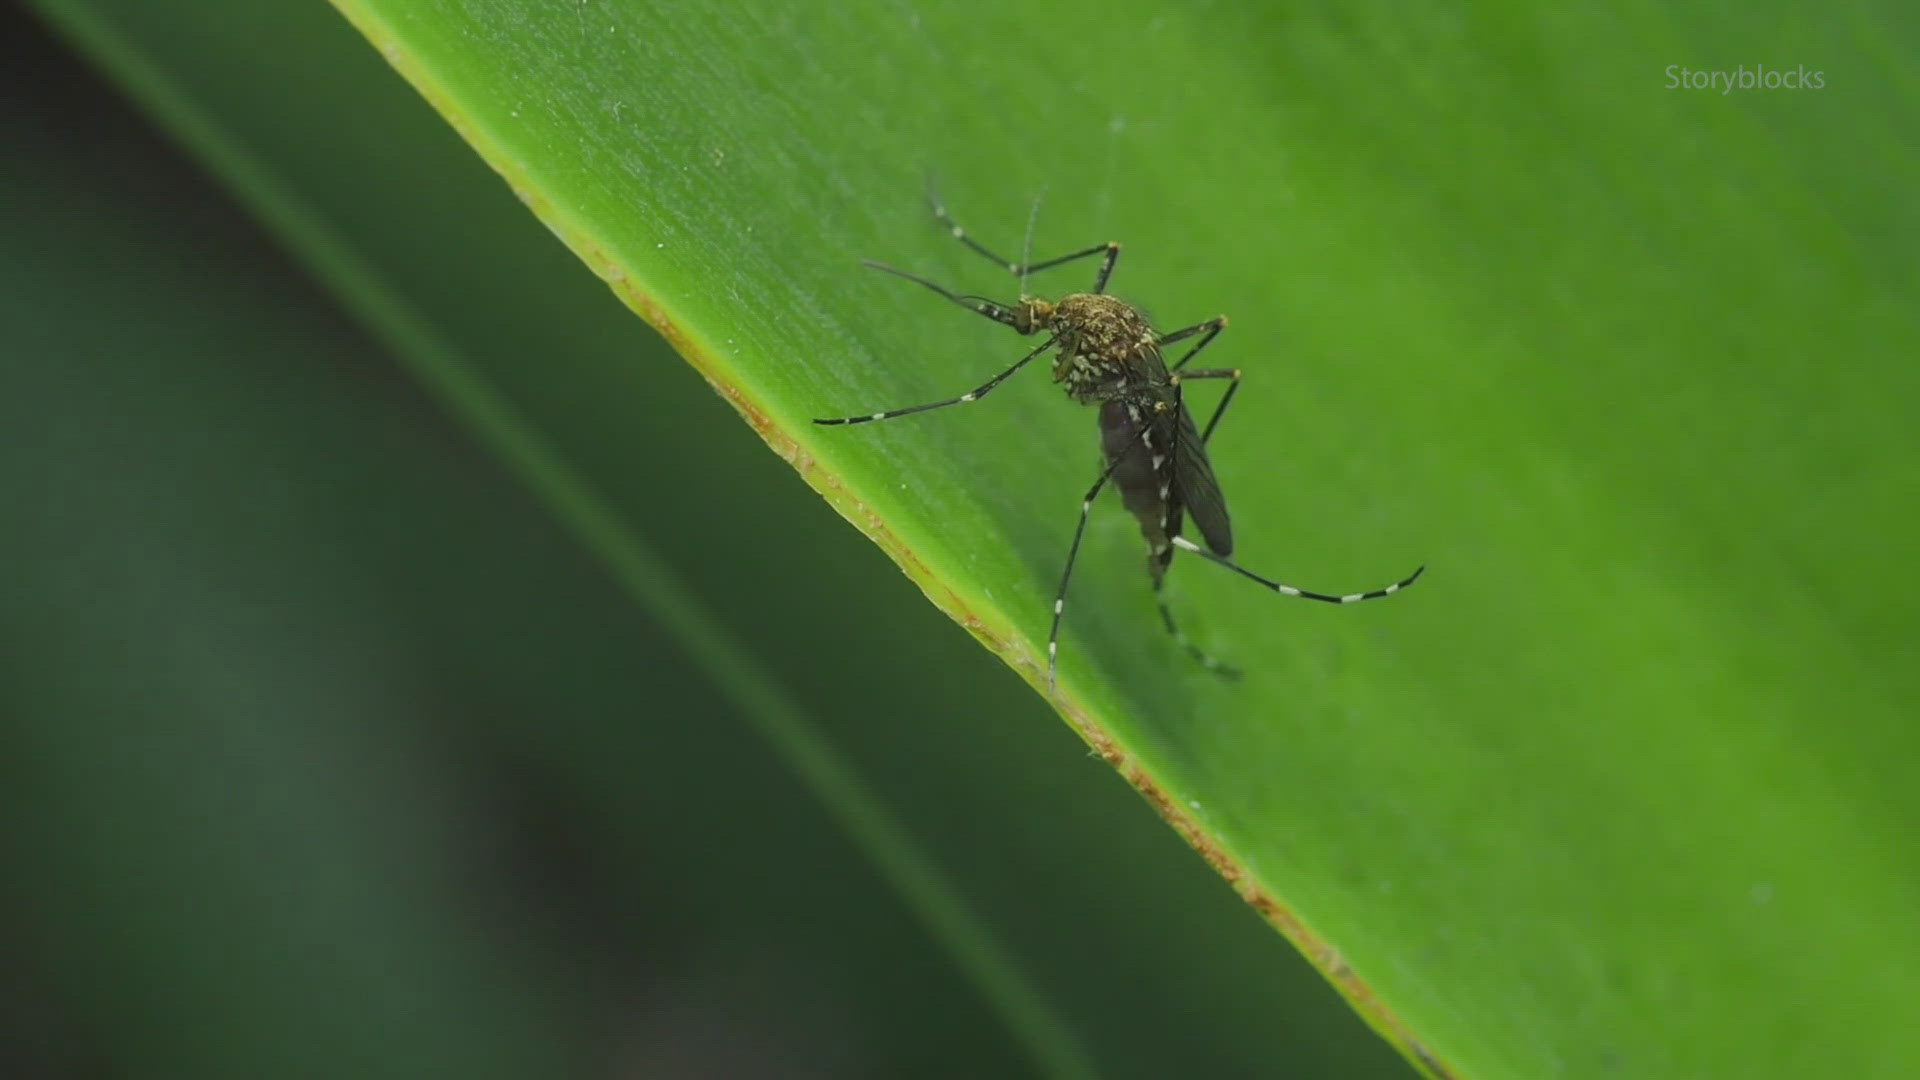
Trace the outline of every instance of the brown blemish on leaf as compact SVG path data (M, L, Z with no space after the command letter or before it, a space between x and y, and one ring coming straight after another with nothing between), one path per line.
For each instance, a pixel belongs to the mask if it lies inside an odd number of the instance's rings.
M1435 1080L1453 1080L1456 1075L1416 1038L1410 1028L1386 1007L1332 946L1317 937L1298 917L1259 886L1241 865L1142 769L1129 763L1119 751L1100 751L1172 827L1241 897L1300 951L1372 1027Z

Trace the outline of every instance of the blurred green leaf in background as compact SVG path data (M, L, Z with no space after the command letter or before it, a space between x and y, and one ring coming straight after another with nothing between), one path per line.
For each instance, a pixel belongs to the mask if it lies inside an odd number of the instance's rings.
M41 0L40 11L205 170L188 167L37 32L10 34L0 480L8 814L11 1073L212 1075L1291 1076L1897 1076L1920 1055L1908 1018L1920 990L1912 604L1899 588L1916 528L1916 26L1902 9L1266 5L353 2L322 6ZM1093 477L1092 419L1030 372L978 406L851 430L807 420L957 394L1008 363L1023 344L906 284L857 269L867 255L995 296L1012 285L930 225L917 192L929 170L975 236L1011 250L1036 204L1035 253L1124 240L1115 289L1172 328L1226 311L1234 322L1207 357L1248 377L1213 450L1248 567L1338 592L1432 565L1416 591L1356 610L1287 603L1203 564L1175 567L1174 601L1191 634L1249 674L1214 682L1159 632L1131 523L1111 505L1094 520L1070 607L1056 724L1042 701L919 601L912 583L1031 682L1077 495ZM736 423L735 413L907 571L905 582ZM1283 931L1402 1055L1370 1035L1258 915ZM582 259L721 391L717 398L580 265ZM1073 736L1077 730L1174 824L1168 831ZM1820 87L1769 88L1759 67L1820 71Z

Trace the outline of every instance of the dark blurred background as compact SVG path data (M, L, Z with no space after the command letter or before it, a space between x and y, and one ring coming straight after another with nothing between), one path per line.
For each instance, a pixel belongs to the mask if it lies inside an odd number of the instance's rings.
M642 562L678 607L644 604L394 362L391 349L276 244L275 234L44 25L8 6L0 30L0 712L5 884L0 912L0 1075L15 1076L1402 1076L1407 1068L1027 690L932 608L543 231L328 9L286 13L386 101L379 116L429 142L449 202L482 205L500 248L477 266L538 266L555 292L527 310L532 327L647 361L632 400L606 405L712 476L705 499L661 490Z

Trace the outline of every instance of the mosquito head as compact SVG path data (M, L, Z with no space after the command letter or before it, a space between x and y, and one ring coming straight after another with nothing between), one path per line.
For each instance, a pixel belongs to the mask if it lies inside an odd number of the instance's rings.
M1055 313L1056 307L1054 303L1041 299L1023 297L1010 311L1011 319L1010 323L1017 332L1023 335L1028 335L1048 327Z

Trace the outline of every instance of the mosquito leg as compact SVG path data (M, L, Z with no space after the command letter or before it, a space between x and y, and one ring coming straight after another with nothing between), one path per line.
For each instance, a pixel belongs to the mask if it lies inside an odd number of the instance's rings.
M1050 691L1055 685L1057 666L1058 637L1070 580L1094 500L1132 449L1130 442L1120 451L1112 455L1112 459L1084 496L1078 520L1054 604L1048 642L1048 679ZM1151 435L1153 425L1150 420L1142 423L1136 441L1152 450Z
M857 424L888 419L950 406L971 403L982 398L1032 360L1054 344L1053 340L1049 339L1017 361L1007 369L973 390L954 398L898 409L842 418L814 419L814 423L827 426Z
M1104 253L1105 257L1097 274L1093 293L1103 293L1121 248L1118 243L1109 242L1056 258L1030 263L1015 262L995 253L971 238L959 224L952 219L937 194L930 186L928 192L928 199L934 215L956 240L1008 272L1023 279L1029 274Z
M1218 404L1202 432L1202 445L1208 442L1238 390L1242 374L1239 369L1189 369L1180 371L1174 377L1176 382L1205 379L1231 379L1229 387Z
M952 302L976 313L1018 330L1019 325L1011 309L1005 305L980 297L959 295L931 281L875 260L862 260L866 267L894 275L923 286Z
M1184 537L1175 537L1171 539L1175 546L1219 564L1281 595L1336 604L1347 604L1389 596L1413 584L1423 574L1425 566L1419 567L1409 576L1393 584L1367 592L1342 595L1334 595L1315 592L1274 581L1249 571L1228 559L1205 549Z
M1163 335L1158 342L1162 346L1183 340L1197 334L1203 335L1171 369L1176 385L1180 380L1195 379L1226 378L1233 380L1202 432L1202 444L1207 443L1239 387L1240 373L1239 369L1211 369L1183 370L1188 363L1228 325L1227 317L1223 315L1214 319Z
M1056 685L1058 639L1069 583L1093 503L1124 455L1118 455L1089 489L1083 498L1078 520L1054 604L1048 642L1048 682L1050 691Z
M1164 592L1165 576L1175 552L1170 538L1167 544L1150 551L1148 568L1152 579L1155 601L1167 633L1201 666L1216 675L1229 680L1240 678L1240 671L1217 659L1190 640L1178 626ZM1206 370L1185 372L1173 377L1176 410L1184 407L1184 380L1190 378L1237 377L1237 372ZM1163 514L1161 525L1163 534L1171 534L1179 528L1177 524L1171 525L1164 515L1164 509L1167 505L1167 491L1163 488L1162 497ZM1171 452L1177 455L1180 451L1177 439Z
M1211 320L1162 335L1158 340L1158 344L1163 346L1184 340L1197 334L1202 334L1201 339L1176 363L1168 370L1179 371L1228 326L1228 318L1223 315Z
M1223 678L1238 679L1241 675L1239 670L1215 658L1191 641L1177 625L1164 594L1164 573L1154 577L1154 595L1165 629L1178 645L1182 647L1204 668Z

